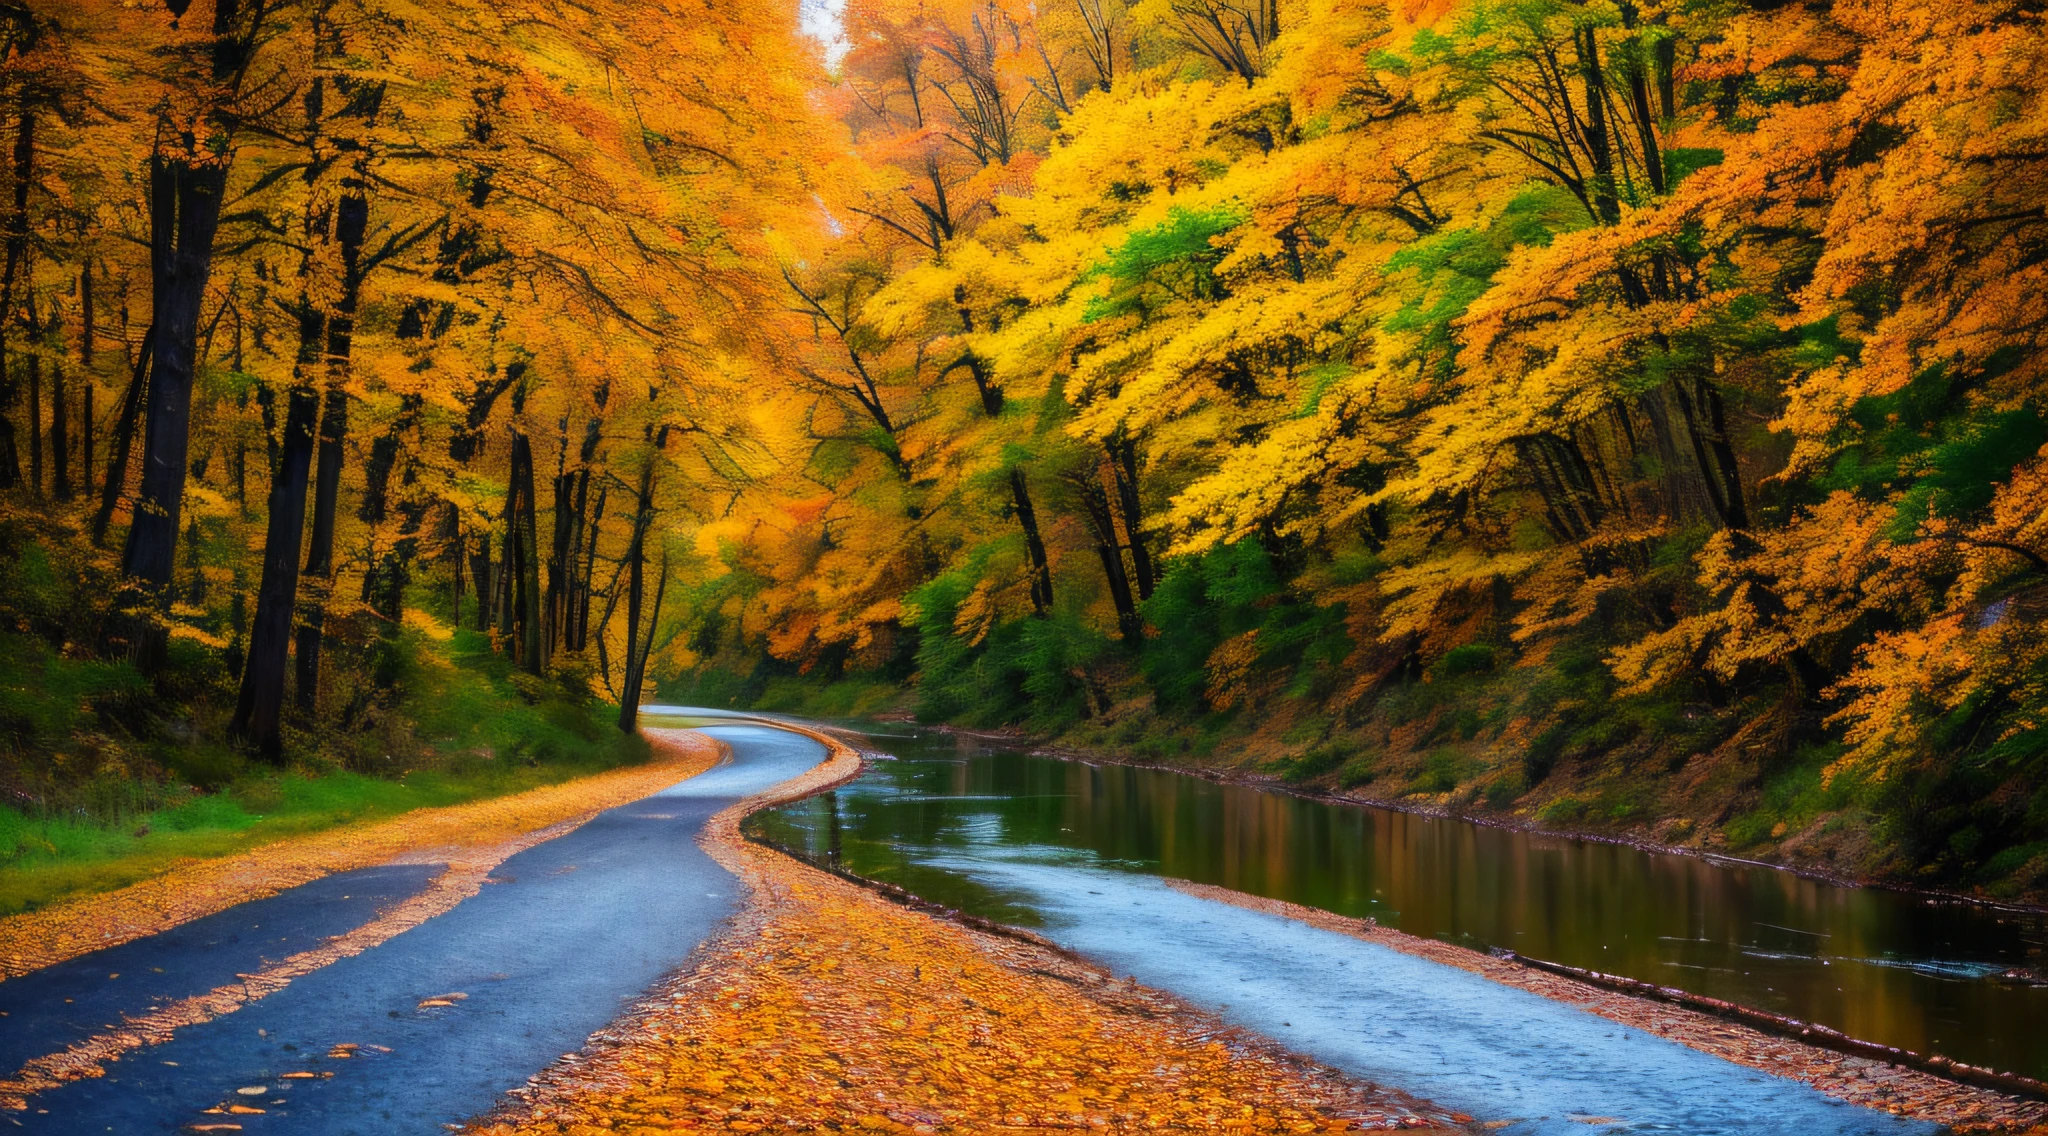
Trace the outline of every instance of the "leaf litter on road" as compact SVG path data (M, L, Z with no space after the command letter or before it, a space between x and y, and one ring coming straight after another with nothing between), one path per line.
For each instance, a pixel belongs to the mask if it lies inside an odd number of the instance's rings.
M1308 1132L1365 1129L1467 1130L1468 1118L1319 1067L1160 994L1044 946L988 934L910 910L738 838L737 819L769 801L758 798L714 817L701 843L747 883L750 899L740 915L696 959L575 1054L566 1055L471 1129L480 1136L828 1129L883 1132L1010 1132L1100 1129ZM844 750L819 770L774 794L781 800L846 777L858 759Z

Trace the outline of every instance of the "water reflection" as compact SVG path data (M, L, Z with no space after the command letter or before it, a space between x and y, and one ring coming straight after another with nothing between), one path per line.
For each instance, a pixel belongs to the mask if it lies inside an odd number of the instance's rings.
M1095 864L1200 881L1382 922L1413 933L1481 946L1506 946L1536 957L1657 982L1826 1024L1857 1036L2037 1076L2048 1075L2048 988L2009 984L1999 976L2040 959L2042 920L1970 905L1934 903L1887 891L1836 887L1777 871L1492 828L1460 821L1312 801L1160 771L1088 764L996 751L948 735L899 736L870 742L895 757L840 790L754 819L759 831L860 872L989 917L1033 926L1041 920L1026 893L1011 894L933 863L937 859L1029 846L1073 849Z

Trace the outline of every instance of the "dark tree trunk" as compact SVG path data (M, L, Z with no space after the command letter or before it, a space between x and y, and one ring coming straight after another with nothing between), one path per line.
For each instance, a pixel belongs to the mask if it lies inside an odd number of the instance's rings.
M626 680L621 692L621 730L630 733L637 727L638 702L644 685L647 663L652 651L670 570L668 555L664 548L650 616L644 631L639 637L640 644L636 655L629 645Z
M73 495L70 467L70 436L67 395L63 368L59 365L53 365L51 381L51 418L49 436L52 454L52 493L54 500L67 503Z
M80 458L77 491L89 496L93 491L93 451L95 424L94 393L97 383L94 371L96 318L91 261L89 254L81 267L79 281L81 323L79 346L81 370L79 421Z
M96 320L93 281L90 257L86 256L80 271L79 284L81 321L80 338L80 362L89 373L94 363Z
M373 440L364 471L364 488L357 515L360 520L373 525L381 523L389 514L389 479L397 464L400 448L399 430L395 429Z
M580 585L574 600L573 635L572 650L581 651L587 649L590 641L590 611L594 589L594 578L600 527L606 510L608 487L600 484L600 491L588 523Z
M368 205L358 178L336 206L333 236L341 258L342 281L333 309L325 315L326 391L321 426L311 545L306 572L315 585L306 599L299 636L298 667L298 701L309 712L316 706L326 604L332 588L333 552L343 451L348 429L348 388L352 357L353 317L358 304L361 280L361 251L367 229Z
M1576 543L1590 537L1604 519L1604 510L1589 470L1575 441L1555 434L1545 433L1516 440L1517 457L1529 471L1546 509L1546 515L1554 534L1562 541Z
M190 408L200 312L210 271L227 170L224 162L197 162L155 155L151 172L152 276L154 287L154 362L148 390L141 485L123 556L123 571L148 595L161 602L171 582L186 475L190 432ZM138 658L153 665L156 652L137 641Z
M275 759L280 751L286 666L298 572L299 547L304 528L308 475L312 458L316 393L299 385L290 391L283 444L272 482L264 558L246 665L231 732L253 745L267 757Z
M653 518L652 500L654 469L654 459L651 454L642 470L633 525L626 556L625 568L628 574L627 607L628 626L624 680L619 695L620 710L619 729L625 733L633 733L637 727L639 676L635 662L641 657L640 644L641 612L644 596L644 541Z
M1121 434L1109 444L1113 476L1129 549L1136 588L1140 599L1151 599L1158 577L1143 527L1142 506L1139 489L1139 473L1135 442Z
M318 448L311 533L304 573L310 586L303 598L300 624L297 631L296 696L298 707L310 714L316 709L326 604L332 587L336 516L344 442L347 434L348 397L345 391L331 386L325 393Z
M1142 624L1136 612L1131 586L1116 539L1116 530L1111 504L1094 469L1074 475L1072 479L1086 524L1094 541L1117 616L1121 636L1127 645L1135 646L1142 641Z
M20 478L13 423L5 416L13 411L13 376L9 369L6 336L14 314L15 288L26 262L29 231L28 203L33 174L34 142L37 114L32 92L24 91L19 100L19 117L13 152L13 190L11 207L4 228L6 245L4 275L0 275L0 392L8 402L0 410L0 482L0 488L12 488ZM33 471L32 493L40 494L38 420L33 390L29 417Z
M587 616L587 594L589 587L589 568L583 550L586 530L594 530L595 524L590 518L589 490L592 464L602 437L600 420L594 417L589 420L580 448L578 467L567 474L569 493L557 493L557 550L563 583L550 630L565 650L581 651L585 644L579 622ZM569 521L564 525L560 515L566 506ZM601 487L598 509L601 516L603 492Z
M502 538L499 559L494 571L491 606L493 627L503 640L502 649L507 656L516 656L517 648L513 583L517 576L516 517L514 495L508 491L505 518L505 532Z
M154 358L147 396L141 481L122 559L122 569L138 599L159 605L169 598L187 470L192 386L198 346L198 326L211 268L228 173L228 158L220 141L233 127L219 109L238 91L264 20L248 18L240 0L216 0L212 22L211 67L214 86L223 101L203 116L202 130L175 130L160 122L159 147L150 158L149 191ZM146 670L161 665L163 628L149 620L130 627L129 652ZM184 0L168 0L174 14L183 14ZM183 153L165 149L182 141ZM202 136L212 152L199 149Z
M43 492L43 471L44 461L42 421L42 382L41 357L31 352L26 359L28 400L26 416L30 456L28 485L31 497L40 499ZM30 326L32 337L35 330L32 322Z
M491 598L492 568L490 548L490 533L487 529L479 535L476 552L470 554L470 576L476 599L475 629L481 632L489 632L491 625Z
M101 545L126 485L136 426L146 400L148 379L154 357L153 353L156 330L153 325L145 333L124 398L115 420L113 450L102 490L101 502L93 520L92 537L95 546Z
M1595 29L1587 27L1574 31L1585 96L1585 146L1590 158L1593 174L1591 190L1598 218L1602 223L1613 224L1619 220L1620 212L1612 142L1607 111L1606 88Z
M513 435L511 462L515 507L510 520L517 552L515 559L516 617L519 624L519 663L532 675L542 674L546 663L540 610L539 559L534 474L530 442L523 432L515 431Z
M1031 595L1035 611L1042 616L1050 612L1054 597L1048 557L1040 532L1025 476L1021 467L1013 465L1008 475L1017 517L1026 538L1027 550L1032 567Z
M544 638L550 652L567 644L566 610L573 578L576 545L573 532L577 519L574 503L576 474L567 469L566 457L568 445L565 420L558 455L558 467L552 483L553 502L550 552L547 565L544 610Z
M1027 551L1031 564L1031 596L1035 612L1042 616L1050 612L1054 597L1048 557L1039 529L1026 478L1021 467L1012 465L1009 476L1014 512L1026 538ZM975 383L985 414L991 418L999 417L1005 401L1002 389L993 382L986 365L970 351L948 368L965 367ZM963 306L958 311L967 331L975 330L971 310Z
M462 603L465 590L465 561L467 556L466 541L460 527L459 517L452 503L449 507L452 534L448 540L449 566L451 577L451 626L460 629Z
M1723 527L1740 530L1748 527L1744 493L1736 457L1726 431L1724 402L1718 389L1710 380L1679 378L1673 382L1672 389L1681 411L1693 456L1699 470L1714 517Z
M88 369L80 390L80 451L79 490L89 496L93 492L94 476L95 403L96 382Z

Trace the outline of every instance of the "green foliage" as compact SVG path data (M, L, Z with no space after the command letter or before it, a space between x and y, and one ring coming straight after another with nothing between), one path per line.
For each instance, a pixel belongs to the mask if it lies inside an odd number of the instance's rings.
M1491 644L1475 643L1462 645L1451 649L1438 662L1432 670L1436 677L1445 679L1493 671L1496 664L1496 650Z
M1827 766L1840 757L1841 746L1829 743L1803 747L1765 779L1758 806L1731 819L1723 828L1731 846L1739 849L1753 847L1773 839L1775 834L1787 834L1803 830L1822 814L1856 807L1872 800L1876 789L1853 775L1841 775L1828 782L1823 773Z
M1297 697L1327 694L1317 683L1328 680L1352 650L1341 606L1319 604L1288 589L1272 556L1255 540L1219 546L1200 556L1175 561L1151 598L1139 607L1151 632L1142 649L1140 665L1160 707L1186 711L1200 706L1207 685L1209 656L1224 641L1254 631L1259 667L1294 678L1287 691Z
M1223 297L1223 285L1213 271L1225 254L1213 240L1246 222L1250 214L1239 206L1223 206L1200 212L1174 207L1159 225L1132 233L1109 256L1082 275L1081 282L1105 277L1110 283L1108 293L1087 303L1083 322L1093 322L1129 314L1142 315L1171 299L1212 301Z
M1456 754L1448 751L1439 751L1428 755L1423 771L1407 786L1406 793L1432 795L1452 792L1457 789L1468 774L1464 764Z
M1314 780L1342 767L1349 772L1365 772L1351 769L1362 755L1356 744L1347 740L1334 740L1311 748L1295 756L1281 759L1269 765L1269 769L1289 784L1300 784ZM1347 785L1361 783L1351 780Z
M1109 639L1074 611L1060 608L1046 617L1033 616L996 623L978 642L962 635L957 626L961 606L976 588L996 549L990 547L962 568L938 577L911 595L911 602L918 614L918 716L925 721L955 720L984 726L1025 720L1042 725L1061 725L1093 713L1087 675L1088 667L1116 649Z
M130 662L67 658L60 656L42 639L0 632L0 743L22 754L55 750L65 745L76 732L116 716L148 697L148 684Z

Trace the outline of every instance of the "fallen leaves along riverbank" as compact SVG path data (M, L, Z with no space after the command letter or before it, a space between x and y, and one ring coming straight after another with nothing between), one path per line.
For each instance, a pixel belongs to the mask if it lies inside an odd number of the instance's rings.
M492 865L518 849L507 843L562 826L575 826L605 809L636 800L705 769L724 752L706 737L685 731L647 731L664 736L654 761L507 796L442 808L420 809L383 821L290 838L220 859L192 862L127 887L0 920L0 981L129 941L339 872L396 862L433 863L473 860L499 846L505 846Z
M1802 1081L1831 1096L1898 1115L1934 1122L1956 1133L2047 1132L2048 1102L2022 1099L1878 1061L1846 1055L1766 1033L1701 1012L1585 984L1470 949L1320 910L1209 885L1176 880L1170 886L1199 897L1290 918L1454 967L1579 1008L1750 1068Z
M1467 1119L1310 1065L1257 1038L1045 947L978 932L912 911L739 839L736 820L765 800L722 813L706 830L705 847L750 884L751 899L740 917L694 963L597 1036L583 1053L563 1058L471 1131L489 1136L822 1129L892 1132L1021 1132L1082 1129L1242 1131L1467 1130ZM848 750L777 800L847 777L859 767Z

